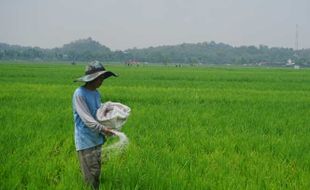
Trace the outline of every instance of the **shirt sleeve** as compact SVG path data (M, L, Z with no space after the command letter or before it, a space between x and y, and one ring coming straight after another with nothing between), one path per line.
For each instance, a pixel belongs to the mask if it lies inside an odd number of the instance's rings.
M77 96L74 98L74 102L76 111L85 125L93 130L98 132L101 133L105 127L105 126L101 124L92 116L86 103L82 96Z

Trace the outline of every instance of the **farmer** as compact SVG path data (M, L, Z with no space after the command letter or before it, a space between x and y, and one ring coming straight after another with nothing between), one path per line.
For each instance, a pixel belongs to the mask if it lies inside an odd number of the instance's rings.
M98 123L96 119L96 110L100 107L101 101L100 95L97 89L101 86L103 81L111 76L118 76L110 71L106 71L102 64L97 61L93 61L86 66L85 75L75 80L74 82L85 82L85 84L76 89L73 95L73 112L75 127L75 144L79 159L80 165L84 178L85 182L89 185L94 189L99 189L100 180L101 164L101 152L102 146L105 141L105 135L112 135L113 133L110 129Z

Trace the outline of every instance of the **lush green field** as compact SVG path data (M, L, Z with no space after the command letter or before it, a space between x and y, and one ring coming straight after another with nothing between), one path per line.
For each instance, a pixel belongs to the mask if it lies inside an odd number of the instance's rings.
M182 68L153 66L128 68L122 65L106 67L118 73L121 77L106 80L100 90L104 101L111 100L123 103L132 107L132 114L123 130L131 140L128 149L123 155L114 157L102 164L101 189L266 189L310 189L310 70L251 68L228 68L186 67ZM41 64L17 64L1 62L0 70L0 189L84 189L73 140L73 123L71 103L72 93L80 84L72 83L73 79L83 74L85 67L81 65Z

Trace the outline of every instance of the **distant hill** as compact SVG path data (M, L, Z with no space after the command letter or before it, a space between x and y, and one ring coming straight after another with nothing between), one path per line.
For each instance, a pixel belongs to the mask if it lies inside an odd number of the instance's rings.
M66 53L70 52L74 52L78 54L88 52L96 53L100 53L104 52L107 53L111 53L111 50L107 47L103 45L89 37L90 38L77 40L76 41L63 45L63 48L62 46L61 51Z
M75 61L77 60L86 61L94 59L105 60L109 60L112 55L112 51L107 47L103 45L102 46L99 42L95 41L91 38L86 38L88 39L82 39L63 45L63 47L59 48L52 49L52 51L55 51L58 55L62 55L62 59L67 59Z
M306 49L295 51L290 48L272 48L262 45L258 47L254 46L246 46L234 47L230 45L222 43L211 42L193 43L185 43L178 45L152 47L140 49L135 48L122 51L112 51L107 47L90 38L73 41L73 42L66 44L59 48L48 49L44 49L37 47L24 47L16 45L9 45L4 43L0 43L0 60L20 59L31 60L53 60L76 61L88 61L92 60L126 62L147 62L167 64L172 63L195 64L217 64L266 65L285 65L290 60L295 63L306 66L310 66L310 49Z

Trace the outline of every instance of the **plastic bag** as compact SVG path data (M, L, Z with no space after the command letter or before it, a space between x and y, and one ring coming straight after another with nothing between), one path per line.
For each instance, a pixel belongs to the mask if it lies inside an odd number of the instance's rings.
M96 116L98 121L103 125L110 128L120 131L122 127L127 120L127 119L130 114L131 109L127 106L120 103L114 102L110 102L110 101L103 104L102 103L100 107L97 111Z
M110 102L110 101L103 104L101 104L100 108L97 110L96 115L98 122L107 127L112 128L112 132L119 138L118 142L116 142L107 146L103 147L103 151L107 153L109 155L115 155L121 152L128 145L129 141L125 133L121 132L120 132L122 128L130 114L131 110L129 107L120 103L114 102Z

